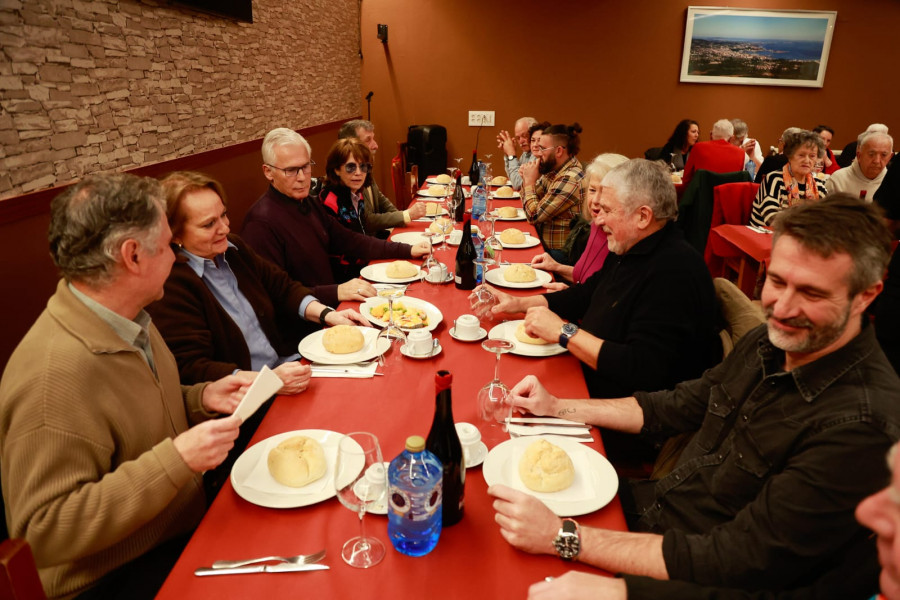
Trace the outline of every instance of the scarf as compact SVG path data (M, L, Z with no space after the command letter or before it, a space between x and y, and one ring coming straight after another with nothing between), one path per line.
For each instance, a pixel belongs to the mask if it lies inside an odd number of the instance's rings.
M800 202L800 195L798 182L792 176L789 163L786 163L782 170L784 184L789 193L788 205L792 206ZM812 172L806 174L804 195L807 200L813 200L818 199L818 192Z

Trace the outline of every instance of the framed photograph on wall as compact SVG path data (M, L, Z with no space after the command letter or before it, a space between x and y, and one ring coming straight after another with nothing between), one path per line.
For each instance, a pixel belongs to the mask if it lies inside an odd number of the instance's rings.
M823 87L826 68L837 13L833 11L781 10L763 10L708 7L688 7L680 81L688 82L727 84Z

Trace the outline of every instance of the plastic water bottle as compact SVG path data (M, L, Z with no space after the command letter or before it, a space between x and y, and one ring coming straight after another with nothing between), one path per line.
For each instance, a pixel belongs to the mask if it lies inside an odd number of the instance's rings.
M479 182L479 184L472 188L472 219L475 221L481 220L487 209L487 191L483 182Z
M411 436L407 439L405 450L391 461L388 472L389 488L388 533L392 544L397 551L410 556L422 556L433 550L437 543L442 529L442 498L443 466L437 457L425 448L425 439L420 436Z
M472 237L473 244L475 248L477 259L480 260L484 258L485 246L479 234L473 230ZM477 286L483 283L484 268L482 263L476 263L475 267L475 282Z

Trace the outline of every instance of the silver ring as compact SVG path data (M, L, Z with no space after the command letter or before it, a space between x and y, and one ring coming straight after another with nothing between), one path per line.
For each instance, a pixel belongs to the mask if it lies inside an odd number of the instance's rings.
M545 581L547 582L551 582L556 578L552 576L547 576L546 578L545 576Z
M362 289L358 289L357 292L357 294L361 295L362 293Z

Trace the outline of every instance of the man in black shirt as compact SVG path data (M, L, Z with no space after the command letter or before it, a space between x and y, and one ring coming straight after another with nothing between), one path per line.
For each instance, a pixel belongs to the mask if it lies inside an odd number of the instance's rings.
M635 434L696 432L672 472L661 480L637 482L620 490L633 533L574 527L561 528L560 520L534 498L502 486L491 486L502 534L512 545L530 552L552 552L555 542L566 538L578 559L609 571L747 590L804 588L826 577L863 593L875 591L872 569L850 567L851 562L874 564L875 546L852 516L856 505L885 481L884 454L900 436L900 409L896 402L900 381L879 347L862 314L882 289L881 278L889 256L890 236L875 208L841 193L825 200L784 210L776 220L772 255L762 299L768 322L745 336L725 361L696 380L679 384L674 390L601 401L556 399L531 376L512 388L511 403L537 415L557 415ZM627 579L616 587L630 598L670 597L661 582L657 592L644 595Z

